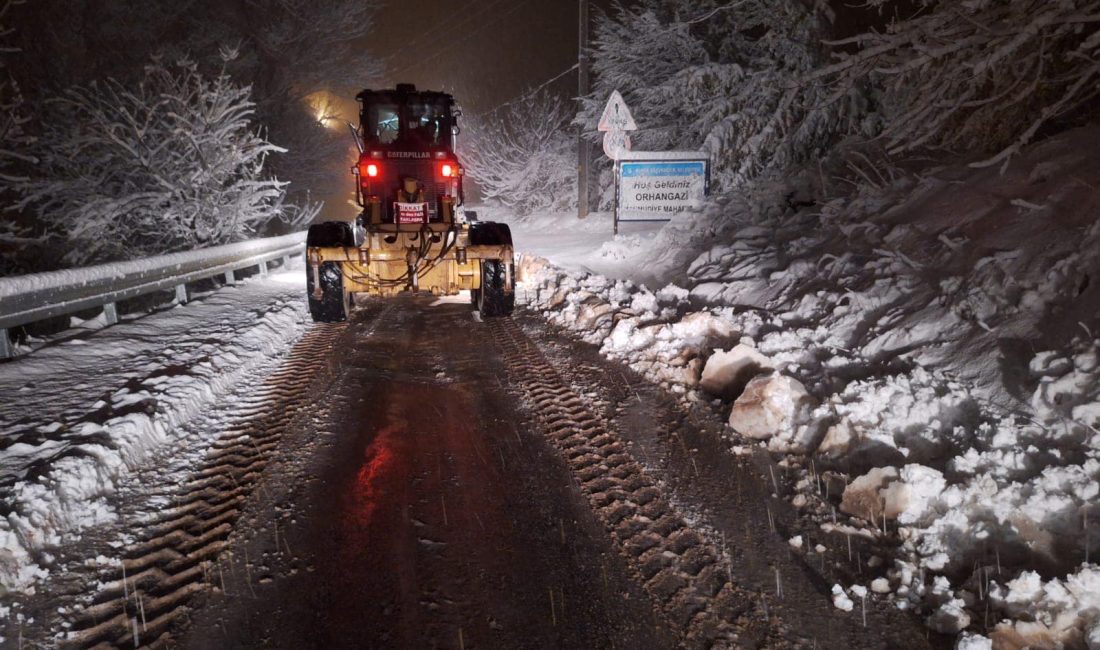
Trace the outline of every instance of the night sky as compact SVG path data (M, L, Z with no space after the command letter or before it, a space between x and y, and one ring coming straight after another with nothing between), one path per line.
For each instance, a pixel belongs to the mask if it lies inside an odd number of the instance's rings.
M468 115L489 110L558 75L577 62L578 3L574 0L457 0L450 2L435 0L393 0L378 13L370 51L387 58L384 84L389 87L399 82L411 82L422 88L451 92ZM576 95L577 75L569 73L551 85L554 90L570 97ZM611 6L610 0L592 0L592 12Z

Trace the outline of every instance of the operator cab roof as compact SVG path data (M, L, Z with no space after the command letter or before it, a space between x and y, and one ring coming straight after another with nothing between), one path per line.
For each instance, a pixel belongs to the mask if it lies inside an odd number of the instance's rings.
M443 92L426 90L422 91L417 90L415 84L397 84L396 88L375 90L365 89L356 95L356 99L363 104L372 101L389 101L397 103L406 103L411 99L422 102L443 105L451 108L455 104L453 96Z

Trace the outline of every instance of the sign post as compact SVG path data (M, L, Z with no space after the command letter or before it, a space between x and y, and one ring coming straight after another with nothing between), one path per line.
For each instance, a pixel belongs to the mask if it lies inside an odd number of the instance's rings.
M637 130L637 126L621 94L615 90L611 95L599 122L598 129L604 133L603 147L606 155L614 161L616 184L614 207L614 234L618 234L620 222L658 222L669 221L680 212L700 210L709 191L709 157L705 152L683 151L648 152L632 151L628 131Z
M603 148L606 155L614 161L619 160L620 156L631 149L631 143L627 132L637 130L637 126L621 94L616 89L611 95L598 124L598 130L604 133Z
M709 159L702 152L637 152L631 151L616 161L616 194L615 231L617 235L619 222L669 222L675 215L684 212L701 210L706 197L709 193Z

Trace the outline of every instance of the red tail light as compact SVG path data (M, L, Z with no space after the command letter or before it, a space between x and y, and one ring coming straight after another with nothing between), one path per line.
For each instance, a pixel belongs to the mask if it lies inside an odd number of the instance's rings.
M359 175L364 180L378 177L380 173L380 165L377 163L364 160L359 161Z
M444 163L441 167L441 175L445 178L449 178L455 176L455 168L452 164L448 163Z

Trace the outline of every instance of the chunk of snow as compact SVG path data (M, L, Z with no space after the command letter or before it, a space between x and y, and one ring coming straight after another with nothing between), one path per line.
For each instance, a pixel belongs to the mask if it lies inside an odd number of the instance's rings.
M1100 565L1082 565L1077 572L1064 577L1045 581L1035 571L1026 571L1003 585L994 583L990 590L990 600L1011 615L1024 621L1001 623L993 633L994 639L1022 639L1039 645L1039 641L1067 642L1077 631L1082 622L1092 620L1086 631L1093 636L1100 621L1095 616L1100 610Z
M757 375L773 368L771 361L752 347L742 344L738 344L728 351L717 349L706 361L699 384L700 388L712 395L732 399L741 394L750 380Z
M848 452L851 446L853 439L852 427L846 418L841 418L840 421L828 427L825 434L816 451L820 454L827 456L841 456Z
M809 442L799 429L812 400L805 388L797 379L784 375L770 375L753 378L733 405L728 421L729 425L740 434L757 439L777 438L791 448L805 448Z
M971 617L966 611L964 602L960 599L953 599L942 605L929 617L928 622L929 627L942 634L957 634L970 625Z
M946 488L946 481L939 471L921 465L911 464L899 469L892 467L874 468L848 485L842 497L841 511L875 522L884 516L888 519L896 519L903 524L914 523L922 519Z
M689 291L678 286L670 283L656 293L656 298L662 302L677 304L687 302L689 297Z
M955 646L955 650L993 650L993 645L992 640L979 634L963 633L958 639Z
M832 599L834 606L838 609L849 612L854 608L854 603L848 596L841 585L835 584L832 588Z
M899 474L897 469L893 467L875 468L855 479L846 487L842 497L840 508L842 512L859 517L871 522L876 522L881 518L884 511L885 503L883 496L883 490L897 481Z

